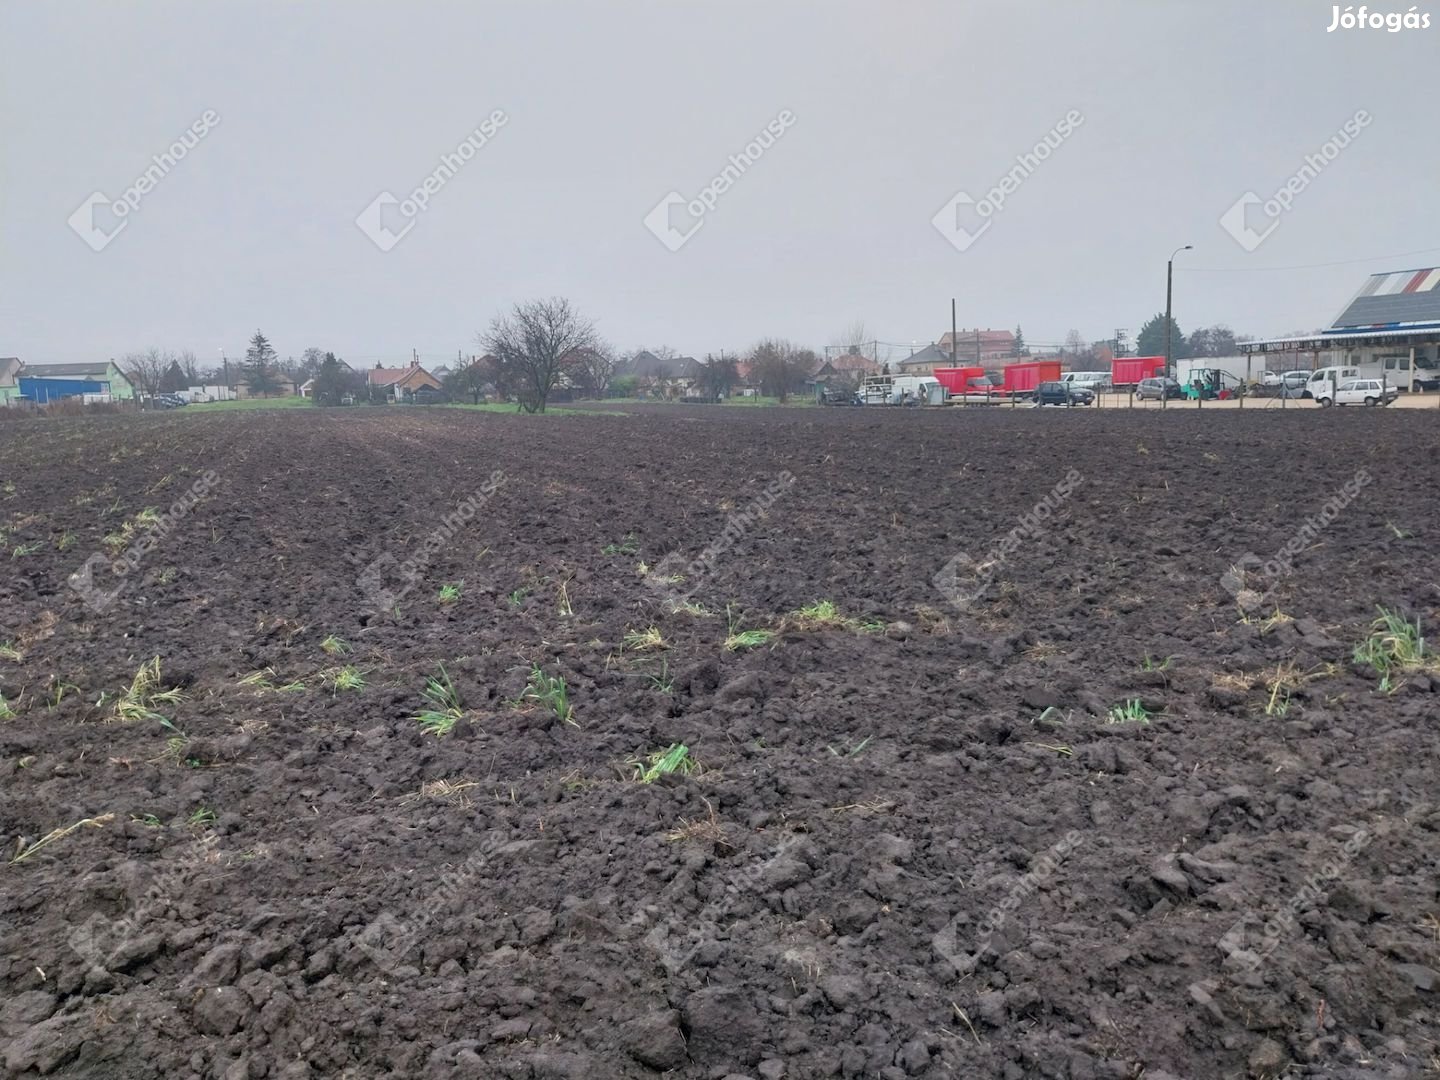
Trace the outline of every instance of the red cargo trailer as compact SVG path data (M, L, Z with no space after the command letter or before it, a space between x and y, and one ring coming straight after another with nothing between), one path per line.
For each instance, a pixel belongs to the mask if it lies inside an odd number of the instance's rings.
M950 395L959 395L976 390L974 380L985 377L985 368L977 366L968 367L951 367L935 368L932 373ZM984 388L980 386L982 393Z
M1162 355L1149 357L1117 358L1112 360L1112 386L1116 389L1133 387L1143 380L1165 374L1165 359Z
M1009 364L1004 367L1004 391L1011 395L1032 395L1042 382L1059 380L1061 375L1061 361L1031 361Z

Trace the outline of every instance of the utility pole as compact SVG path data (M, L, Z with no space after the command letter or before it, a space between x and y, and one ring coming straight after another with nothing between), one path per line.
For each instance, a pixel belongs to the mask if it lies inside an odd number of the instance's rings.
M956 300L952 297L952 331L951 354L951 362L952 366L958 366L957 361L958 334L956 323Z
M1173 378L1172 357L1172 303L1173 259L1180 251L1191 250L1194 246L1187 244L1175 250L1167 261L1167 271L1165 331L1165 342L1166 378ZM1161 398L1162 402L1162 409L1166 408L1167 396L1162 390Z

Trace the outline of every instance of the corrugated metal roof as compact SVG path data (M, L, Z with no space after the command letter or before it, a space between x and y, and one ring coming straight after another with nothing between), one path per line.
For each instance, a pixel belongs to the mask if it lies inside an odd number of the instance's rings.
M24 364L23 371L26 376L49 377L81 376L95 374L109 377L110 363L106 362L55 364Z
M1308 349L1314 348L1325 349L1344 343L1372 339L1385 341L1414 338L1416 344L1440 342L1440 322L1429 325L1412 326L1395 329L1360 329L1324 332L1317 335L1268 339L1237 343L1237 348L1243 353L1265 350L1280 346Z
M1333 322L1332 330L1395 329L1440 322L1440 266L1418 269L1380 273L1370 276L1355 296Z

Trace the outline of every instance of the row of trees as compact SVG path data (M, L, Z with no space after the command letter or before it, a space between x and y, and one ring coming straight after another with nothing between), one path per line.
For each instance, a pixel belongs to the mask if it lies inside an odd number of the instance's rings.
M636 376L619 373L622 361L589 321L564 297L521 302L497 317L477 339L486 352L484 359L451 372L445 386L452 396L476 400L491 387L529 413L543 412L557 387L567 382L589 396L602 397L611 392L634 393ZM329 352L307 347L298 362L281 363L270 341L257 329L235 376L256 395L269 396L289 383L296 392L302 383L314 378L314 396L321 404L338 404L348 395L359 397L365 393L365 380ZM784 401L802 389L823 362L814 351L777 337L759 341L746 355L750 380L764 394ZM174 352L154 348L125 356L121 367L143 394L158 394L168 377L199 383L216 373L201 370L192 351ZM1187 338L1171 319L1171 353L1176 358L1231 355L1240 339L1222 324L1196 330ZM741 380L737 359L712 354L697 362L693 385L711 400L728 395ZM1140 356L1164 354L1165 317L1162 313L1144 323L1136 342ZM836 344L858 354L866 338L863 322L845 328ZM1072 329L1065 344L1083 356L1083 339ZM1020 326L1015 327L1015 356L1028 355ZM661 359L676 359L674 351L663 346L643 351Z
M1239 343L1251 339L1237 334L1227 326L1220 324L1198 329L1186 337L1172 317L1171 323L1172 357L1177 358L1230 356L1235 354ZM1078 330L1072 328L1066 335L1059 352L1073 363L1085 364L1094 361L1108 361L1122 342L1114 340L1088 343ZM1161 313L1148 320L1141 329L1135 343L1136 355L1147 356L1165 355L1164 333L1165 315ZM1030 355L1030 350L1026 347L1021 328L1016 326L1014 354L1017 358Z
M477 340L486 353L485 359L451 374L448 387L452 394L476 396L489 384L505 399L515 400L524 412L543 412L555 389L565 380L587 395L602 397L609 392L634 392L636 376L618 373L622 361L612 347L600 336L593 322L580 314L566 298L554 298L521 303L496 318ZM762 393L784 400L804 387L805 380L821 364L816 352L781 339L762 339L746 356L751 366L750 381L759 383ZM714 399L727 395L740 380L737 358L707 355L694 373L694 384L704 396ZM636 350L627 360L644 351L663 360L675 355L663 346L652 350Z
M1182 333L1178 324L1172 317L1170 321L1171 356L1176 359L1231 356L1236 354L1238 344L1251 339L1246 336L1238 336L1229 327L1222 324L1196 329L1188 337ZM1159 312L1143 325L1136 339L1138 356L1165 356L1165 336L1166 316Z
M122 357L119 366L133 386L145 396L151 397L163 391L175 370L192 385L197 384L204 378L194 353L188 350L178 352L151 347L147 350L129 353Z
M327 354L317 348L307 348L299 361L281 361L272 345L258 329L248 344L244 360L235 362L232 371L222 367L202 367L191 350L176 351L155 347L126 354L117 365L141 394L150 398L164 391L222 381L227 385L245 384L253 395L269 396L289 386L296 393L301 385L318 374Z

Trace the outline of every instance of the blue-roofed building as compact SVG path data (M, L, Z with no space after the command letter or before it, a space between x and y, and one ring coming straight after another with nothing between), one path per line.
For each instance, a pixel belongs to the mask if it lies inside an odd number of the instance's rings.
M53 380L65 380L99 384L99 389L82 392L105 394L114 399L128 399L136 396L134 387L130 380L113 360L92 363L24 364L19 373L21 378Z
M1404 390L1440 389L1440 267L1383 272L1371 275L1336 317L1329 328L1311 336L1270 339L1241 343L1237 348L1270 369L1291 368L1355 367L1382 372L1389 383Z
M22 374L18 379L20 395L24 400L37 405L46 405L66 398L108 394L107 384L98 381L76 378L32 377Z

